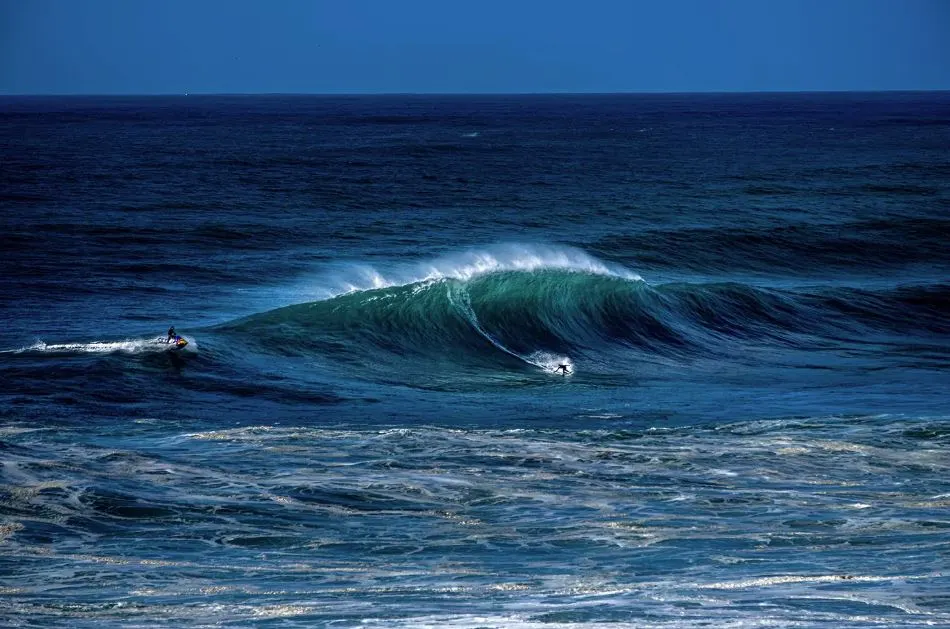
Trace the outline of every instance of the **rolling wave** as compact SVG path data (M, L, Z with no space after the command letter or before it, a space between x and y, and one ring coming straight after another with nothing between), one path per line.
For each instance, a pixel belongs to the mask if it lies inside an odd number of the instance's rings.
M565 365L568 373L615 374L639 363L678 364L696 359L737 360L745 348L848 352L859 346L893 343L915 344L936 360L927 364L944 365L949 336L950 285L939 283L874 290L837 286L784 290L731 282L706 283L682 282L651 285L630 269L602 261L578 249L554 245L508 245L482 248L380 270L370 265L340 265L322 278L322 288L301 303L259 313L195 332L209 341L201 355L222 366L245 354L301 358L317 368L342 368L342 375L395 382L431 381L433 374L444 374L448 381L461 375L506 379L530 378ZM149 355L167 350L161 339L134 339L51 344L41 342L4 353ZM198 347L192 338L188 350Z
M366 266L346 288L329 297L265 312L218 326L215 331L239 335L243 342L267 354L316 357L360 370L389 373L439 369L554 370L558 365L584 362L584 368L612 370L631 359L686 360L696 357L722 357L739 344L804 349L850 342L863 343L872 335L917 335L929 338L950 333L944 314L950 304L950 286L942 284L874 291L834 288L795 292L731 283L675 283L651 286L630 270L607 265L576 249L533 249L530 255L512 258L481 252L383 274Z

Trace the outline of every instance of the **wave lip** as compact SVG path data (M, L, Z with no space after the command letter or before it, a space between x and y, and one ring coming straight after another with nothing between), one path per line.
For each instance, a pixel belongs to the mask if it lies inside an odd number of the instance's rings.
M348 293L452 279L466 281L488 274L508 272L532 272L544 270L555 270L615 277L635 281L642 281L640 275L621 266L606 263L577 248L561 245L503 243L436 258L432 261L411 264L384 271L380 271L371 265L348 265L329 276L328 286L316 292L319 298L326 299Z

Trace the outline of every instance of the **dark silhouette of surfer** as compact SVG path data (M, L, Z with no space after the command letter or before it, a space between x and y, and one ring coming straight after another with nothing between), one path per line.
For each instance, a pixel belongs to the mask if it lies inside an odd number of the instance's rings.
M169 343L173 341L173 339L176 339L176 335L174 326L171 326L168 331L168 336L165 343Z
M554 371L555 375L557 372L562 371L564 375L566 375L570 373L569 366L566 364L559 364L557 368Z

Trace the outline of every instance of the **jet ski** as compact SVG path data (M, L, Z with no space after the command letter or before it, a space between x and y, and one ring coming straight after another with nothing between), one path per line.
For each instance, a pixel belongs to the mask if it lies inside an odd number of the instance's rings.
M168 351L179 351L189 345L189 341L181 336L177 335L167 339L163 337L159 337L153 341L161 349Z

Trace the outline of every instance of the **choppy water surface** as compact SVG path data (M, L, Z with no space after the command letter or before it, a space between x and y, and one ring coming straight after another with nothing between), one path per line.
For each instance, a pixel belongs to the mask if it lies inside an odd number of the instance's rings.
M0 314L0 624L15 626L723 627L930 626L950 625L948 424L950 99L936 93L751 96L16 98L0 99L0 145L3 149ZM170 323L190 341L182 352L161 343Z

